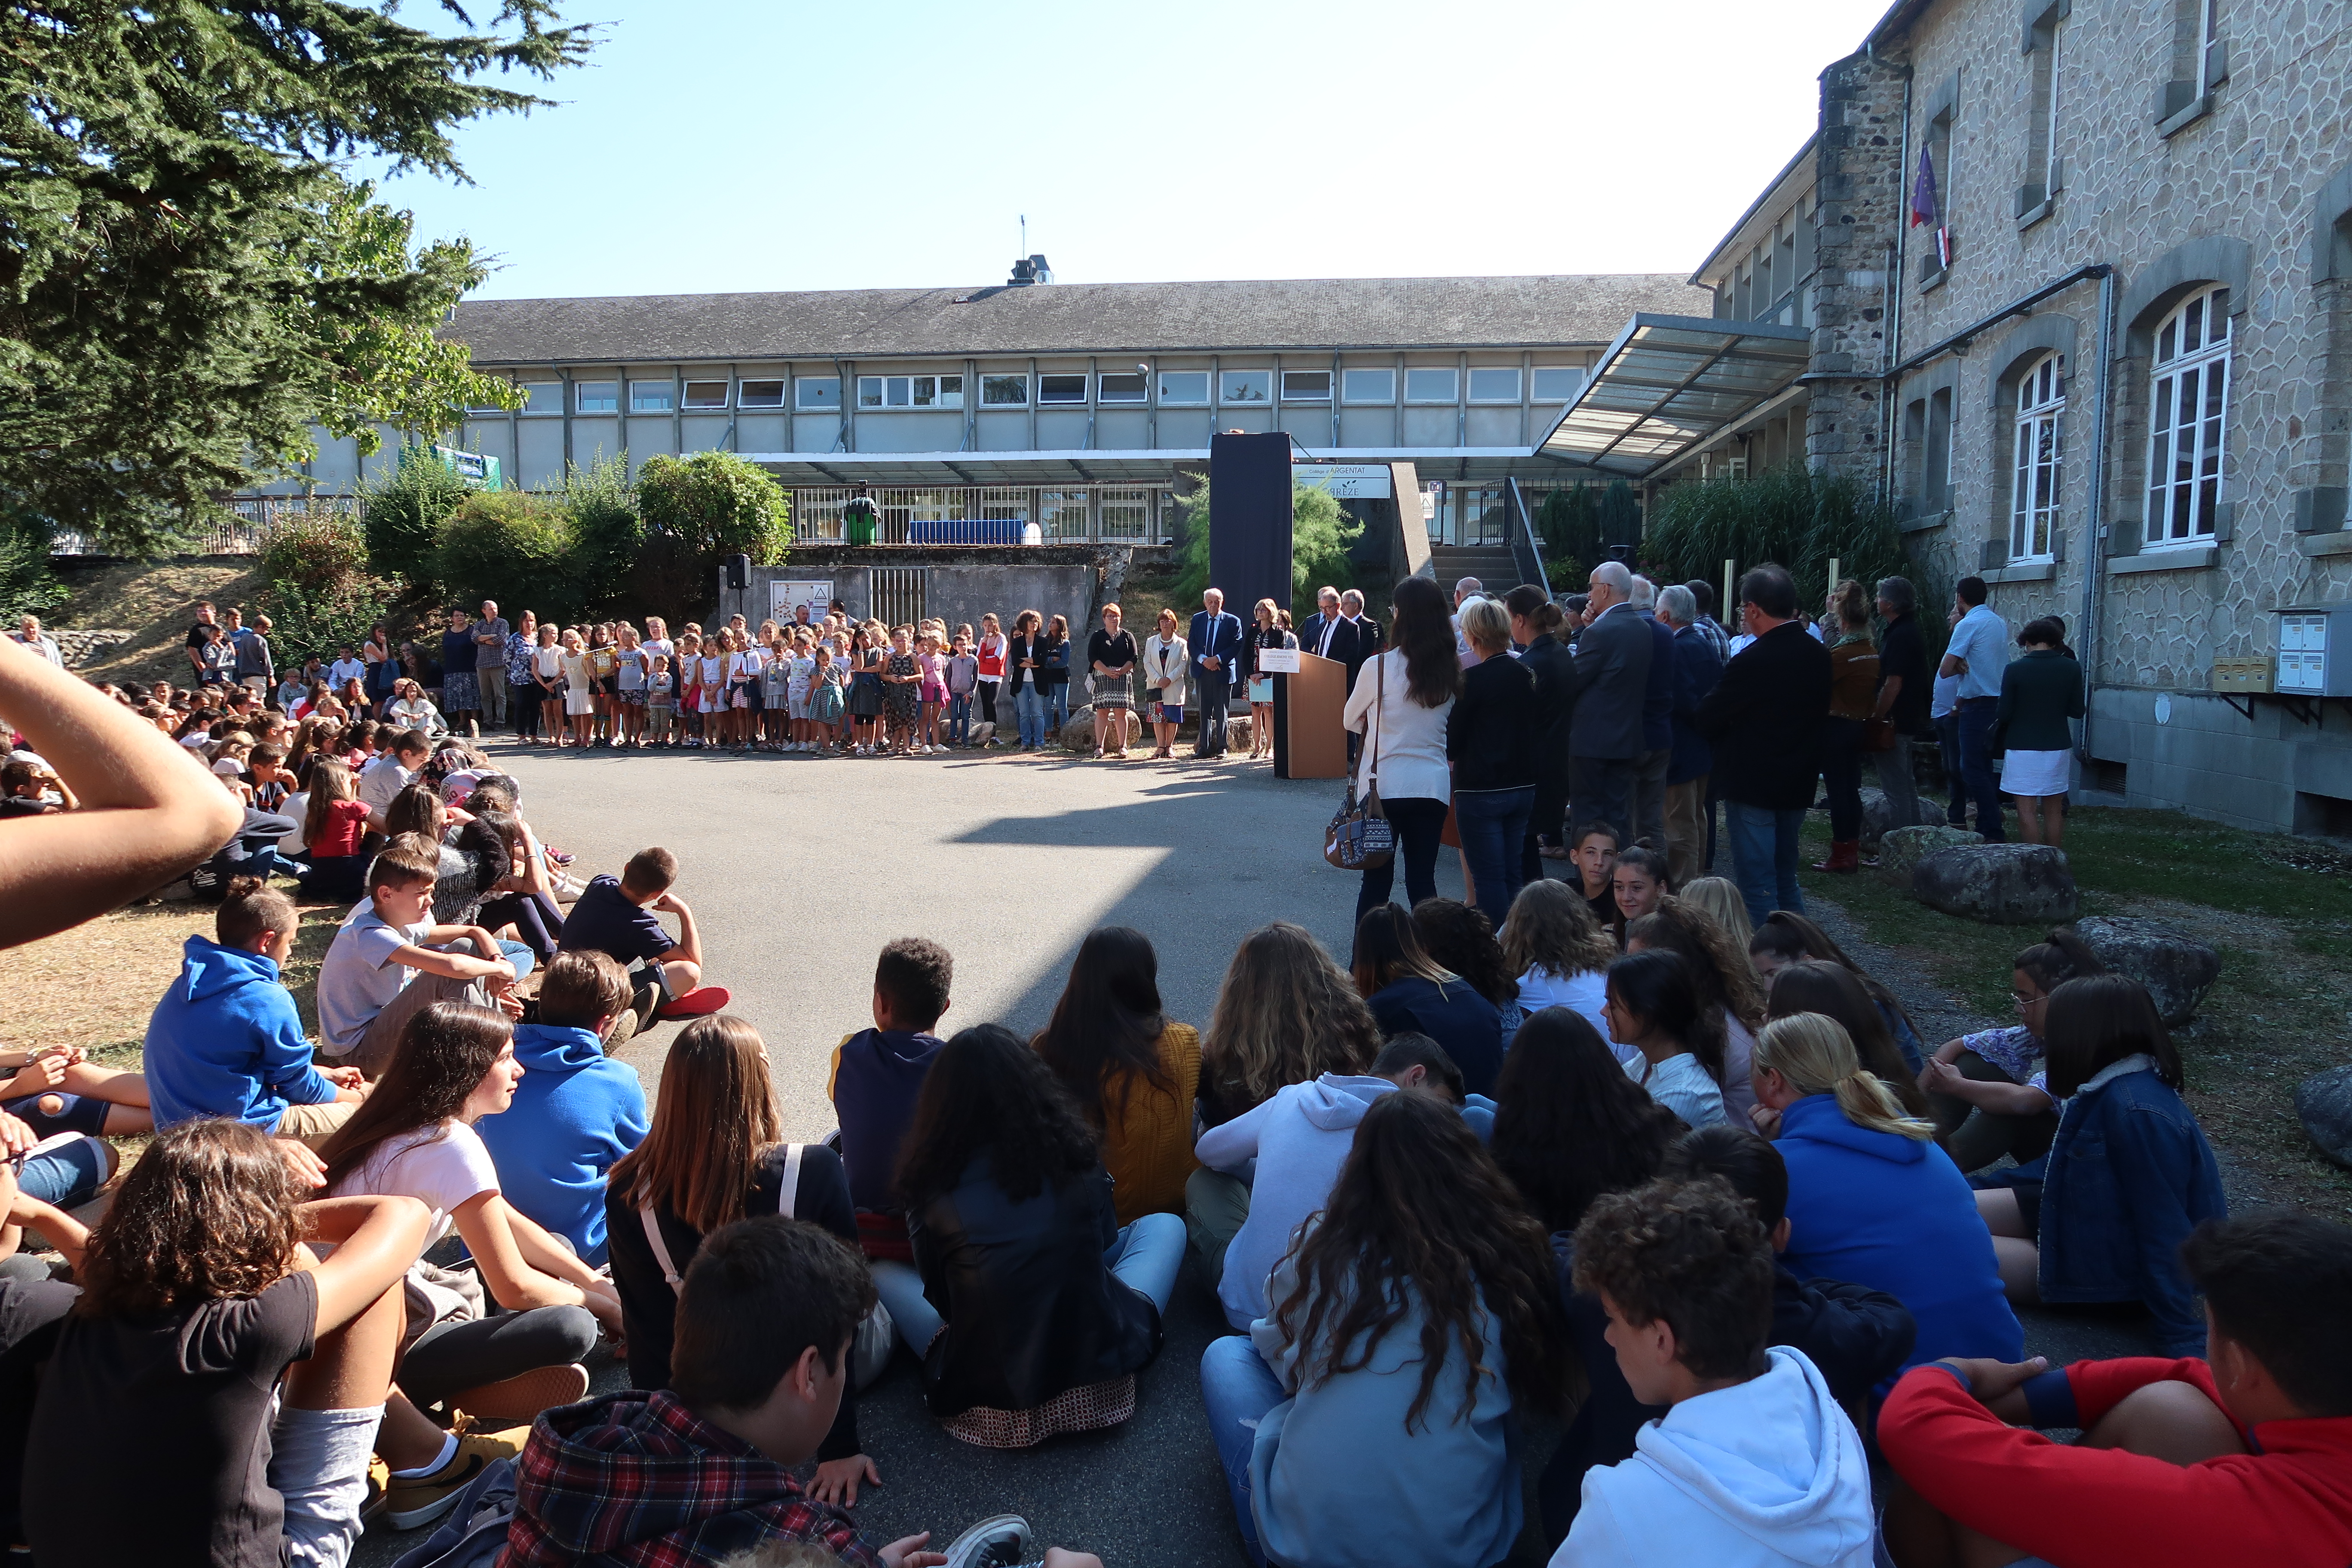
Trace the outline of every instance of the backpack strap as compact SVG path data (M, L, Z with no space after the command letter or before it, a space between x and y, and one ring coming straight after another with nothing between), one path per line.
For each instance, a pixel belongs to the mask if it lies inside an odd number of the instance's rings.
M653 1255L663 1272L667 1283L675 1294L680 1289L681 1278L660 1230L653 1205L643 1205L639 1209L640 1219Z
M778 1213L783 1217L795 1218L796 1193L806 1144L794 1143L787 1145L780 1189Z

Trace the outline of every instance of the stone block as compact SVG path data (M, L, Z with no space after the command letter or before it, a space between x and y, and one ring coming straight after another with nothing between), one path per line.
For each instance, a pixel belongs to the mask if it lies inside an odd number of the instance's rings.
M1911 889L1914 868L1927 855L1948 848L1982 844L1982 836L1966 829L1932 824L1887 830L1880 840L1877 850L1881 875L1891 884L1906 891Z
M2187 1023L2219 976L2220 960L2214 951L2153 921L2123 917L2086 917L2076 922L2075 932L2109 969L2137 980L2147 988L2166 1025L2177 1026Z
M1939 816L1927 802L1915 799L1915 813L1910 822L1895 821L1895 813L1881 790L1864 788L1860 793L1863 809L1862 846L1866 854L1878 854L1884 836L1891 829L1936 823ZM1907 745L1907 739L1897 743Z
M2063 851L2047 846L2004 843L1943 848L1920 859L1912 870L1912 892L1923 901L1943 912L1993 924L2042 924L2072 921L2078 908L2078 892Z
M1072 712L1060 727L1054 739L1065 748L1076 751L1092 751L1094 743L1094 731L1091 710L1081 709Z
M2326 1070L2304 1080L2294 1090L2294 1106L2302 1127L2321 1153L2336 1164L2352 1167L2352 1063Z

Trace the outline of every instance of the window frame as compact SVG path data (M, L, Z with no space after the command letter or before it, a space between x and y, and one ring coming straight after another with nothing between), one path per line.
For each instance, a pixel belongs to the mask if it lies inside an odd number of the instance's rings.
M774 408L781 410L786 405L786 378L760 377L740 379L737 384L737 407L741 410ZM772 386L776 389L773 402L754 401L750 389L755 386Z
M1311 370L1283 370L1280 374L1280 401L1286 404L1329 405L1334 399L1333 373L1327 368ZM1320 392L1293 392L1293 378L1320 379L1323 386Z
M572 384L573 388L573 413L582 415L618 414L622 384L616 379L602 381L574 381ZM605 395L591 403L590 388L605 388Z
M2011 450L2010 514L2007 559L2011 563L2054 562L2061 532L2063 510L2064 416L2067 393L2065 355L2053 350L2044 352L2031 362L2017 380Z
M1036 375L1034 395L1037 406L1064 408L1084 406L1089 402L1090 379L1087 372L1041 372ZM1075 383L1076 396L1048 395L1048 384Z
M1538 365L1533 367L1529 381L1529 400L1538 405L1564 406L1575 401L1591 379L1590 367L1563 365ZM1578 378L1576 389L1564 398L1556 398L1545 395L1541 390L1540 380L1544 375L1556 374L1572 374Z
M1030 379L1026 372L994 373L983 372L979 374L980 408L1027 409L1033 406ZM1012 401L991 396L992 390L1001 388L1008 384L1017 384L1021 396Z
M1521 404L1526 384L1526 379L1519 366L1473 365L1469 369L1466 384L1466 400L1471 405L1488 406L1516 406ZM1477 389L1481 375L1487 376L1508 375L1512 388L1507 396L1481 395Z
M675 381L640 381L630 379L627 385L629 406L628 411L632 416L672 414L677 411L678 401ZM658 404L640 402L640 388L645 388L645 396L659 396Z
M2199 285L2166 312L2151 335L2148 399L2148 445L2142 551L2201 547L2215 542L2224 492L2234 328L2230 316L2231 288L2222 282ZM2202 336L2196 348L2167 350L2167 342L2185 332L2193 311ZM2185 383L2197 401L2197 412L2185 425L2178 416ZM2182 477L2179 437L2190 436L2189 473Z
M1157 405L1166 407L1212 407L1212 395L1214 389L1212 373L1204 369L1161 370L1155 373L1153 378ZM1171 395L1167 384L1171 377L1199 377L1200 394L1198 398Z
M681 385L678 402L678 408L684 412L724 411L732 405L732 389L728 380L706 378L684 381ZM719 400L714 403L695 401L695 387L719 387Z
M793 405L795 413L839 413L844 411L841 376L837 375L793 377ZM819 388L830 388L829 395L818 392Z
M1393 406L1397 401L1397 379L1394 366L1362 366L1359 367L1343 367L1340 379L1340 400L1343 405L1370 406ZM1377 396L1363 396L1349 387L1355 378L1375 376L1382 379L1383 391Z
M1408 366L1405 372L1404 389L1404 403L1410 406L1457 406L1461 400L1462 384L1458 366ZM1416 395L1413 391L1414 378L1443 375L1449 389L1443 397Z
M1222 368L1216 378L1217 406L1271 406L1275 400L1275 384L1271 369L1265 367L1246 367L1238 369ZM1234 396L1233 389L1238 380L1245 384L1253 377L1262 389L1258 396Z
M1096 378L1096 395L1097 404L1122 406L1144 406L1150 403L1151 377L1147 372L1131 371L1124 372L1098 373ZM1123 384L1131 382L1135 384L1135 393L1131 397L1114 394L1111 384L1116 382Z

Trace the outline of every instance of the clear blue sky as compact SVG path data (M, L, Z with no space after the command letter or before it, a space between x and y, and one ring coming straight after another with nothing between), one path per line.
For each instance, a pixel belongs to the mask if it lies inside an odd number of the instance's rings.
M484 298L968 284L1001 281L1019 248L1019 214L1061 281L1689 270L1812 129L1819 70L1855 48L1886 0L1488 3L1372 0L1190 0L1185 4L806 4L793 0L572 0L572 19L610 21L591 64L545 87L556 108L476 123L458 142L472 186L406 177L386 193L417 214L419 237L465 234L500 261Z

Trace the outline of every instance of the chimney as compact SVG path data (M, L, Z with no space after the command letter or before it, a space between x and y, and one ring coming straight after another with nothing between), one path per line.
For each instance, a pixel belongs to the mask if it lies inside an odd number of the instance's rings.
M1041 254L1034 254L1013 262L1008 283L1009 287L1021 287L1034 284L1051 284L1054 280L1052 272L1045 257Z

